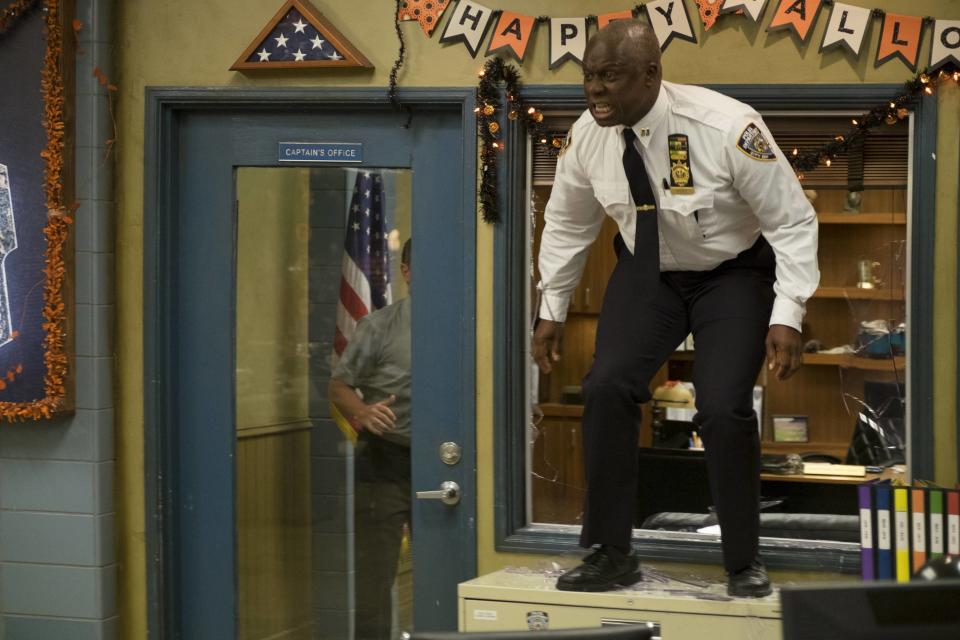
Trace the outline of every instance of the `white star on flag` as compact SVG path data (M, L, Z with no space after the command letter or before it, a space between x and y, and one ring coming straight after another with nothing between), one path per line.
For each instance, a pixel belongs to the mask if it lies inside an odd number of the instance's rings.
M259 55L260 61L268 61L271 55L264 47L261 51L257 52L258 57Z
M322 46L325 41L318 36L320 35L318 35L311 41L313 44L313 48L318 48L322 49Z
M281 33L279 37L275 38L278 47L286 47L286 43L288 39Z
M339 55L335 50L333 53L329 55L329 59L334 60L339 60L343 59L343 57Z
M303 20L299 20L295 23L292 24L295 28L295 33L305 33L304 30L307 25L307 24L302 21Z
M294 53L295 61L299 62L304 60L306 56L299 48L295 54Z

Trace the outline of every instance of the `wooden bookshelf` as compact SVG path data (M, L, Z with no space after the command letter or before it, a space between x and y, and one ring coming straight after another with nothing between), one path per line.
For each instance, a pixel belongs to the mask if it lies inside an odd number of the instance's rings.
M898 356L891 358L879 359L860 357L853 354L839 354L805 353L803 357L803 365L835 366L870 371L879 371L888 372L903 371L906 365L906 357Z
M863 289L855 287L841 287L827 286L818 288L813 295L814 298L844 299L859 300L905 301L905 292L901 289L884 289L880 288L868 289Z
M856 224L860 225L864 224L885 225L905 225L907 220L905 213L863 213L859 214L847 213L819 213L817 217L820 224Z

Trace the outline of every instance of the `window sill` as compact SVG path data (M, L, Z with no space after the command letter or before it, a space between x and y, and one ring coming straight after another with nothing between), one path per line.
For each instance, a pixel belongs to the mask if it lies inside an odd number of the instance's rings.
M860 546L849 542L819 541L760 537L760 553L769 568L779 570L819 571L849 574L860 574ZM633 529L632 546L641 560L710 564L723 564L719 535ZM497 550L503 552L540 553L549 554L578 550L579 526L534 523L517 530L497 544Z

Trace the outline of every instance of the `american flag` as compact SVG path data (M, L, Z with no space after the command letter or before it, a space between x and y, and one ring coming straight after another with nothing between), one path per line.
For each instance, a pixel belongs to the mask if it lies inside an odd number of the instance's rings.
M380 174L369 172L359 172L356 179L348 217L343 254L334 348L337 359L341 356L359 320L370 312L390 304L392 300L389 271L389 253L384 212L383 184Z
M345 57L334 48L314 26L295 8L291 8L285 16L256 48L246 61L251 63L316 61L321 60L341 60Z

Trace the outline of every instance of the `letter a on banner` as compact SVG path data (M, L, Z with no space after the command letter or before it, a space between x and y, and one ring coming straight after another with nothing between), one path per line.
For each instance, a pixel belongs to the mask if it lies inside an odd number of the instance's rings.
M819 51L822 52L839 45L843 46L855 56L859 56L866 31L869 24L871 13L870 9L840 3L836 3L833 7Z
M535 23L535 17L504 11L501 15L493 31L493 35L486 54L488 56L495 54L506 49L522 65L526 50L531 40Z
M493 13L491 9L479 4L474 3L467 0L462 0L447 23L440 40L441 43L462 41L468 49L472 57L476 57L490 24Z
M725 0L721 9L721 14L732 13L741 10L755 22L759 22L768 0Z
M930 66L936 68L948 61L952 60L954 64L960 66L960 20L936 20L934 24Z
M572 59L582 66L583 56L587 40L587 33L586 18L550 18L550 69L556 68L568 59Z
M875 67L880 66L894 57L899 57L912 71L916 71L922 27L922 18L918 16L910 16L886 13L883 18L883 23Z
M693 32L691 21L684 4L683 0L655 0L646 3L648 17L658 39L662 52L674 37L691 42L696 44L696 38Z
M770 32L786 29L792 30L799 38L801 43L805 43L812 32L812 28L822 4L822 0L780 0L772 20L767 29Z

